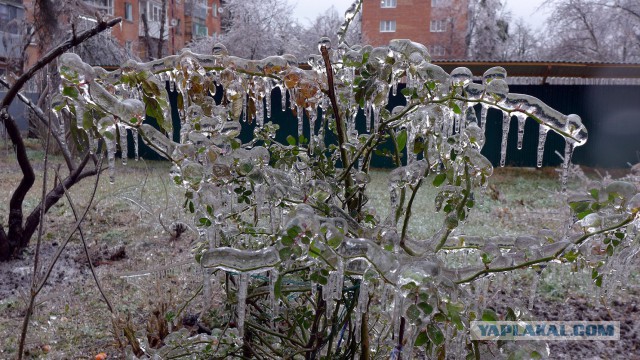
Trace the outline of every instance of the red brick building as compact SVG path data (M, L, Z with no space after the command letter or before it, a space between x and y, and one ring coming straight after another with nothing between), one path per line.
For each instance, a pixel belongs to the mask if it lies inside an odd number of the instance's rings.
M112 28L112 34L123 46L143 59L157 56L156 51L160 36L163 0L84 0L84 2L99 8L107 15L123 18L122 26ZM163 55L174 54L180 51L189 41L202 37L211 36L216 37L221 31L220 11L221 7L221 0L166 0L164 27L162 34L163 42ZM147 54L149 48L145 42L152 41L155 46L151 46L152 55Z
M364 0L362 11L362 29L364 41L374 46L387 45L391 39L409 39L423 44L427 46L433 58L445 59L464 58L466 53L465 37L468 25L468 0Z
M162 30L162 56L177 53L193 40L205 36L217 37L221 32L221 0L165 0L164 18L162 19L163 9L163 0L82 0L86 6L80 6L76 12L56 15L62 22L71 21L76 24L76 30L81 31L93 27L96 21L96 12L107 18L119 17L123 19L121 24L101 34L93 40L98 47L106 41L105 37L111 37L131 54L136 55L143 60L158 57L161 25L164 20L164 26ZM11 72L11 65L22 61L20 52L23 47L25 23L32 24L35 0L0 0L0 76L7 72ZM33 64L39 56L40 47L33 43L27 49L27 65ZM113 56L98 54L95 65L118 66L119 62L113 63Z

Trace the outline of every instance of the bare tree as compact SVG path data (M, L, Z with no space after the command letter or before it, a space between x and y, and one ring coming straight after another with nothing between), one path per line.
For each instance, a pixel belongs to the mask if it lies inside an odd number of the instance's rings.
M25 38L24 51L33 38L37 44L40 58L33 66L22 72L18 68L12 76L16 81L0 80L0 86L8 90L0 104L0 119L15 149L17 161L23 176L13 192L9 202L9 214L6 224L0 224L0 262L11 258L28 245L41 220L42 210L47 211L64 195L64 188L68 189L85 178L96 175L99 170L95 165L96 156L88 152L73 153L74 142L69 140L68 126L63 118L58 118L50 112L52 100L50 90L57 90L59 84L55 82L57 69L52 63L60 54L73 48L78 52L88 56L98 52L103 61L106 54L114 55L111 48L118 45L113 41L104 41L106 38L92 44L91 38L118 24L120 18L104 21L96 9L82 1L68 1L36 0L34 4L32 18L34 31ZM8 112L8 107L16 98L24 103L31 109L34 124L50 133L63 157L67 168L66 176L51 188L47 190L47 194L29 214L23 214L23 203L26 196L31 190L35 180L35 175L20 132L15 121ZM37 74L45 74L39 84L40 97L36 103L32 102L20 92L27 83L35 79ZM96 21L83 25L88 30L79 32L78 27L83 24L78 21L78 14L92 14Z
M318 41L323 37L329 38L335 47L339 41L337 33L341 26L345 20L344 15L339 13L336 8L332 6L322 13L316 16L302 31L300 37L300 47L298 51L293 53L301 59L306 58L309 54L318 54ZM362 39L360 23L360 13L358 13L354 24L349 27L344 41L349 45L360 44Z
M521 17L515 22L510 24L507 38L502 56L503 59L510 60L536 60L540 58L540 41L537 34L535 32Z
M41 214L45 212L63 196L65 191L87 177L96 175L100 170L96 167L86 167L92 159L97 164L96 156L88 151L78 159L73 159L68 152L63 153L67 164L68 172L67 176L51 188L40 202L25 219L23 212L23 202L35 182L35 174L26 150L22 137L15 121L8 112L8 108L12 101L17 97L33 109L40 121L50 123L41 110L20 94L21 88L33 77L35 73L47 66L58 56L99 33L119 23L121 19L117 18L107 22L99 21L95 27L77 35L73 34L64 42L47 53L37 62L16 80L12 86L3 81L2 85L8 87L8 91L0 103L0 118L15 149L17 161L23 176L10 198L7 230L0 223L0 261L6 260L15 255L17 251L26 247L39 224L41 219ZM53 131L51 133L58 145L64 148L65 142L60 133Z
M548 0L544 5L553 6L553 10L548 20L548 31L545 35L545 41L548 45L546 51L546 57L556 60L629 62L640 61L640 4L634 0L618 0L614 1L592 0Z
M296 22L292 15L292 7L287 1L275 0L230 0L225 3L225 12L223 18L223 25L226 29L226 34L221 38L221 42L225 45L230 54L249 59L258 59L273 55L281 55L295 50L298 45L298 38L295 26Z
M469 25L465 41L467 46L467 56L474 59L483 60L495 59L504 53L504 47L508 39L509 14L505 12L504 3L500 0L469 0Z

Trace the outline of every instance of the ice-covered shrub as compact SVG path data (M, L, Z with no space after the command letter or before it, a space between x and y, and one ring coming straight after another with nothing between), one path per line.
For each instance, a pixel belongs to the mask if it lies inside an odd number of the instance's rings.
M331 44L325 38L319 42L319 54L311 57L304 68L288 54L253 61L231 56L219 45L210 56L187 52L146 63L128 62L112 73L88 65L73 53L62 56L59 67L64 84L58 110L75 114L79 145L96 149L100 139L105 142L113 180L116 145L125 150L128 130L174 164L171 176L177 185L185 187L185 207L202 233L195 258L211 275L205 279L205 297L213 297L211 288L224 289L229 316L220 318L216 337L200 351L208 356L243 356L247 358L410 358L419 352L436 358L479 356L495 345L470 341L467 332L471 319L518 319L517 309L499 315L478 299L483 291L477 280L514 270L557 261L593 268L596 285L602 284L606 258L625 259L636 247L639 200L635 187L618 182L571 199L578 230L544 237L534 236L484 238L451 234L469 216L478 188L485 186L494 168L481 153L489 107L504 112L502 159L504 163L509 124L513 115L518 119L518 147L521 143L526 119L539 123L538 165L541 161L547 132L552 130L566 139L565 174L574 148L587 142L587 132L578 115L563 115L532 96L509 93L504 68L492 68L476 83L469 69L458 68L449 73L432 63L425 46L406 40L394 40L384 47ZM393 158L397 167L389 173L390 215L381 219L366 205L371 157L377 151ZM445 212L446 216L440 229L427 238L413 238L407 224L415 211ZM297 137L290 136L286 144L275 141L279 127L269 121L274 111L293 111L297 118ZM412 205L421 186L433 186L439 189L434 209L415 209ZM165 90L166 81L177 93L177 106L180 117L180 142L172 141L170 98ZM506 352L546 354L545 344L522 342L517 346L501 344ZM389 110L386 103L401 81L407 85L401 90L407 104ZM238 139L243 123L255 123L254 138L245 144ZM356 115L364 111L366 132L357 130ZM588 243L603 243L605 254L588 251ZM160 130L144 122L147 115L157 119ZM273 92L281 92L282 104L271 104ZM221 88L223 92L220 102L213 98ZM353 9L347 12L347 21L353 17ZM307 122L310 136L303 134Z

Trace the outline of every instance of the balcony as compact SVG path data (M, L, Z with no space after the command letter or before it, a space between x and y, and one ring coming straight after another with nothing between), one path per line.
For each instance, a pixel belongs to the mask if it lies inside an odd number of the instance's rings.
M207 18L208 9L206 5L202 3L194 0L185 0L185 15L204 20L208 19Z

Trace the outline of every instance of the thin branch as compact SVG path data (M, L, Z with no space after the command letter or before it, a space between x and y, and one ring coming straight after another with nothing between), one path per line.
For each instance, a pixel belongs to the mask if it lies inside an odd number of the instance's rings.
M63 244L56 253L44 277L37 287L32 288L30 301L23 324L19 347L18 359L22 358L28 325L29 319L33 311L35 300L40 291L41 291L50 275L53 268L63 249L70 240L72 236L80 226L87 214L95 197L98 182L100 177L98 172L93 190L89 202L81 216L77 220L74 226L69 233ZM37 274L34 270L34 283ZM102 158L101 156L99 163L102 164Z
M44 207L41 210L40 218L44 220L39 222L37 241L35 249L31 286L29 304L24 319L22 327L20 340L19 344L18 359L21 360L23 355L29 320L33 311L36 297L40 291L41 287L38 287L39 263L41 245L45 222L44 219L45 215ZM51 119L49 116L48 123L49 123L45 147L44 160L44 171L42 185L42 200L46 196L47 190L48 167L49 151L51 129L50 125ZM45 280L49 277L50 270L45 277Z
M62 181L57 184L54 188L49 191L47 195L30 214L26 219L24 225L21 229L22 233L22 242L19 246L26 246L29 239L35 230L40 220L40 208L44 207L46 211L62 197L64 193L63 186L68 189L87 177L93 176L103 170L100 165L96 165L96 168L87 171L83 171L88 162L88 160L92 158L92 154L88 153L74 171L70 174Z
M551 261L557 259L570 245L579 245L591 237L600 234L620 228L630 223L635 219L637 212L634 212L626 219L619 223L592 233L588 233L576 239L557 251L553 254L549 256L524 262L523 263L511 266L499 268L487 268L476 273L466 278L455 281L456 284L468 283L485 274L494 273L505 272L527 267L537 264Z
M97 275L89 253L85 237L81 226L79 226L78 230L85 254L93 277L100 293L108 307L109 311L113 314L114 310L112 305L105 292ZM63 186L64 193L68 201L73 213L75 219L78 221L78 213L70 195L67 189ZM99 172L96 177L96 181L94 184L93 194L95 195L99 180L100 176ZM89 202L88 206L92 205L93 199L93 195ZM58 172L56 171L57 178L59 178ZM52 265L57 261L57 257L52 264Z
M321 52L325 65L327 75L328 87L327 94L330 100L334 114L334 117L336 121L336 130L338 135L339 149L341 157L342 165L345 168L350 168L350 162L347 151L344 145L347 143L346 130L345 125L342 120L337 102L334 86L333 71L330 60L328 49L324 46L321 47ZM349 174L345 174L344 179L346 188L345 193L345 198L349 198L349 192L352 191L353 181ZM357 205L352 201L347 204L350 212L357 209Z

